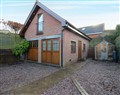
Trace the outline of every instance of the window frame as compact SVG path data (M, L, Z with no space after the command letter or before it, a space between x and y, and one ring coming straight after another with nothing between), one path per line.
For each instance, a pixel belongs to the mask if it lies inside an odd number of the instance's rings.
M38 40L31 40L33 41L29 41L30 46L28 47L31 48L38 48Z
M54 39L53 41L52 39L52 51L57 52L59 51L59 40L58 39ZM57 41L57 43L55 42L54 44L54 41Z
M76 53L76 42L75 41L71 41L71 53Z
M43 30L44 22L44 17L43 13L39 14L38 13L37 25L37 35L43 34ZM41 16L42 14L43 16L42 27L42 31L39 31L39 22L40 24L39 20Z
M83 47L83 52L87 51L86 50L86 44L84 42Z

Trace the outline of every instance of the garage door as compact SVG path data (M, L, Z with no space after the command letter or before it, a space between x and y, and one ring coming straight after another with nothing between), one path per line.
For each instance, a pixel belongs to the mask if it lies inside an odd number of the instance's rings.
M38 40L34 40L36 41L29 41L30 44L27 56L27 59L33 61L38 61Z
M59 43L60 45L59 40L60 39L49 39L45 40L42 40L42 63L47 63L54 64L58 65L60 62L60 48L58 47L60 47Z

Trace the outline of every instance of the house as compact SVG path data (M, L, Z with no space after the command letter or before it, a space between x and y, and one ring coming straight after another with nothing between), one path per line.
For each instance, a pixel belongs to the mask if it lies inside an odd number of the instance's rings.
M90 26L79 28L79 30L87 35L91 38L95 38L102 35L102 34L104 30L104 24L98 24L100 25Z
M30 42L30 47L27 56L27 60L37 61L39 63L56 65L60 66L64 66L68 63L75 62L80 59L86 59L89 45L89 41L92 39L88 37L88 36L81 32L74 26L66 20L61 17L45 6L39 2L37 1L33 7L21 31L20 30L20 35L24 37Z
M95 59L98 60L112 60L112 53L115 47L113 44L104 40L102 41L98 44L95 46Z
M6 33L4 34L11 33L15 33L15 30L12 28L7 24L8 22L3 19L0 19L0 33Z

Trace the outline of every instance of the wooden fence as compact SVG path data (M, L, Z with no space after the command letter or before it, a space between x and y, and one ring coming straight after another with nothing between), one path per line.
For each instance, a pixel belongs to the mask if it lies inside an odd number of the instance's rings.
M13 52L9 49L0 49L0 64L4 64L5 63L10 64L18 61L20 59L18 58L11 53Z
M95 58L94 48L92 47L93 48L89 48L88 53L88 58L96 59Z

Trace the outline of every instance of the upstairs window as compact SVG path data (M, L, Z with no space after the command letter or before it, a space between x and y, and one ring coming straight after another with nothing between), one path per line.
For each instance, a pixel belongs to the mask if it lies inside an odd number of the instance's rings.
M38 21L38 34L43 32L43 14L41 14L40 16L39 14Z

